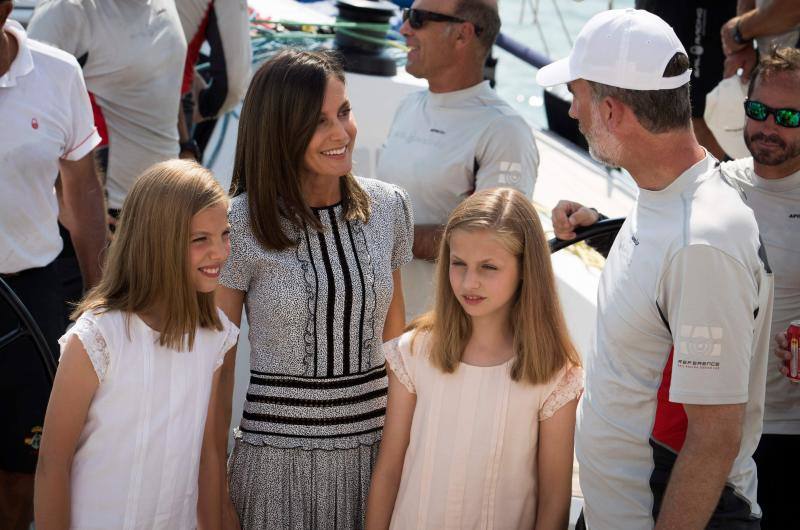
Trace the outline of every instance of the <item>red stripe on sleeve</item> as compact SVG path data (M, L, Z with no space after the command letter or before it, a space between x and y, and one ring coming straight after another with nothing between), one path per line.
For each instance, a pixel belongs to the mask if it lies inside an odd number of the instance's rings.
M657 394L657 405L655 421L652 433L653 439L666 446L678 453L684 444L687 430L687 417L682 404L669 402L669 392L671 381L674 347L670 351L669 357L663 371L662 378Z
M97 103L93 93L89 92L89 97L92 108L95 126L101 138L101 142L97 147L108 146L108 132L106 122L101 108Z
M188 93L191 89L194 77L194 68L198 58L201 46L205 39L210 13L213 5L213 1L209 1L205 14L195 34L189 43L187 49L187 53L181 90L181 95Z

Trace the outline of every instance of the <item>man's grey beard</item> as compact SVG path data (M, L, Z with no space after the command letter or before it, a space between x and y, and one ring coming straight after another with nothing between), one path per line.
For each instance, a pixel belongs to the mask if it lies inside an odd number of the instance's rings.
M602 120L598 106L593 105L591 110L592 118L592 125L590 129L584 133L586 139L589 146L589 154L595 160L609 167L613 168L620 167L622 144L617 138L613 137L607 129L600 124Z

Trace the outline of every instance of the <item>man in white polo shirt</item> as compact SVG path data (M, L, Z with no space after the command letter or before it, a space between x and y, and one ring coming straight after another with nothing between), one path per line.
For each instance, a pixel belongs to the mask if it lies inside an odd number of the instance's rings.
M66 323L59 279L52 263L63 247L56 221L59 211L54 188L56 178L60 172L63 203L62 217L70 228L87 287L93 285L100 278L100 259L105 240L105 220L102 188L94 170L92 151L99 141L79 66L73 57L59 50L28 39L21 25L7 19L12 9L11 0L0 0L0 173L0 276L12 288L29 310L43 332L53 355L58 353L57 339L65 331ZM27 529L32 519L33 476L48 392L42 369L32 343L27 339L20 339L0 350L0 481L0 529ZM0 337L16 327L17 321L10 309L0 302Z
M754 211L775 278L775 298L772 325L772 335L785 332L792 321L800 319L800 89L800 51L796 48L781 48L763 56L751 79L746 109L745 141L752 156L723 164L721 169L724 174L742 187L748 204ZM797 526L796 496L800 488L800 476L788 469L787 463L800 448L800 385L793 383L779 372L780 359L770 355L767 376L763 434L754 457L758 470L758 500L763 512L761 530L778 530Z
M406 68L413 76L428 79L430 89L412 94L401 102L378 161L377 174L379 179L399 185L408 191L414 212L415 223L413 252L415 259L404 267L403 285L407 317L411 318L428 309L432 294L433 261L438 250L439 236L452 210L468 196L478 190L501 186L514 187L530 197L533 192L538 162L538 154L531 129L522 117L494 92L488 81L483 81L483 65L499 32L500 24L496 3L492 0L416 0L411 9L404 12L405 21L400 30L410 48Z
M640 189L637 202L614 241L601 277L598 295L596 345L585 355L586 389L579 409L576 442L586 526L592 530L725 528L757 530L761 513L756 500L756 467L752 457L761 433L772 302L772 277L752 211L743 204L738 190L715 169L716 161L697 143L690 122L688 56L670 27L654 14L630 9L606 11L592 18L583 28L569 57L539 70L536 81L545 86L567 82L574 97L569 114L578 121L596 159L628 170ZM572 239L575 227L595 223L598 215L576 203L562 202L553 213L557 237Z

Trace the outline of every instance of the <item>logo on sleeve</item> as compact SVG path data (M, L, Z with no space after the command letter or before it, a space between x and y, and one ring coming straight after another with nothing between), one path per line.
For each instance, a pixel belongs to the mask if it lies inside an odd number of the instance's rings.
M515 184L519 182L521 177L522 167L520 163L503 161L500 164L500 169L501 173L498 179L498 184Z
M709 369L719 369L720 364L717 358L721 357L723 332L722 327L681 325L678 346L678 367Z

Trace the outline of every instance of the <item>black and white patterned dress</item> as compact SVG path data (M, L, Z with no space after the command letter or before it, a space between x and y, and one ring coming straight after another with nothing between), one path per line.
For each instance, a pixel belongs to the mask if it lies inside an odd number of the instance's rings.
M387 383L382 346L383 329L393 290L392 273L412 259L413 223L408 197L401 188L371 179L357 179L371 199L371 213L368 223L343 220L341 205L313 209L325 229L319 233L308 227L298 229L282 218L281 227L299 245L282 251L265 250L254 238L249 220L246 194L233 199L231 209L231 255L223 271L221 281L226 287L246 291L245 306L250 328L251 376L242 420L230 464L230 491L244 530L274 528L361 528L372 468L377 455L386 406Z

